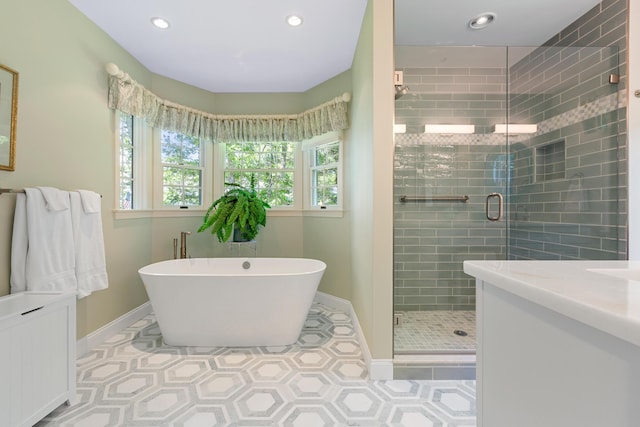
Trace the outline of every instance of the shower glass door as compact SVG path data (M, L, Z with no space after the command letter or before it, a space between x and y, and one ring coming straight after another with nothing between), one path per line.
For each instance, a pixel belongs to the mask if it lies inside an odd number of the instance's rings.
M394 305L394 350L396 354L443 353L475 353L475 280L462 272L463 260L507 259L507 205L510 161L506 133L495 133L495 125L507 123L507 58L505 48L396 46L396 69L402 71L407 93L396 99L395 122L406 126L406 133L395 134Z
M548 259L624 259L626 255L626 206L625 141L617 135L624 125L624 114L619 100L624 88L618 86L618 53L615 48L543 47L533 48L396 46L396 69L403 72L403 90L396 95L395 123L405 125L406 132L395 134L394 221L394 354L399 355L424 354L470 354L475 352L475 281L462 272L463 260ZM457 125L444 128L429 125Z

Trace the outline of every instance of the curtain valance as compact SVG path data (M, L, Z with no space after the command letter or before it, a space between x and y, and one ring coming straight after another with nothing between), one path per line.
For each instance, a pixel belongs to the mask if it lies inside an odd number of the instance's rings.
M197 110L162 99L132 79L128 74L123 72L114 64L108 64L106 68L110 75L108 101L109 107L137 117L142 117L151 126L182 133L214 142L263 141L302 141L333 131L341 131L348 128L347 104L350 100L350 94L346 93L314 108L298 114L280 115L219 115Z

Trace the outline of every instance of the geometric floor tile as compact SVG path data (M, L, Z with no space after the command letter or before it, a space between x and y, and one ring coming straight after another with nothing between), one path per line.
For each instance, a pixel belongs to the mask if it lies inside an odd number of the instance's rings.
M329 427L337 425L337 420L322 406L317 405L315 406L307 406L299 405L289 414L282 424L284 427Z
M402 406L394 409L393 414L390 420L391 425L401 425L407 427L443 427L447 425L442 420L437 418L434 414L429 412L426 408L418 406Z
M164 426L188 427L241 426L331 427L336 426L475 426L475 381L417 381L413 380L371 381L349 315L319 303L313 303L299 339L293 345L262 347L173 347L165 344L153 315L146 316L77 360L77 403L69 407L61 405L35 426L111 427Z

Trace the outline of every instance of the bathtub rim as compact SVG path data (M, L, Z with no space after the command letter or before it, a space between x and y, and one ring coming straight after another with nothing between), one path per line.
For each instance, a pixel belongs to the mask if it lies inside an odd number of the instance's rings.
M293 258L289 257L201 257L197 258L172 259L159 261L146 265L137 270L139 275L156 276L164 276L168 277L177 276L195 277L206 276L228 277L239 276L246 277L303 275L314 274L322 271L326 271L327 265L324 261L312 258L307 258L297 257ZM295 272L288 272L284 271L278 272L240 272L224 273L215 271L200 273L185 271L157 272L148 271L155 267L162 265L179 264L177 265L186 264L190 262L198 262L198 260L212 260L210 259L233 260L237 260L241 262L255 260L293 260L310 261L315 264L318 264L317 268Z

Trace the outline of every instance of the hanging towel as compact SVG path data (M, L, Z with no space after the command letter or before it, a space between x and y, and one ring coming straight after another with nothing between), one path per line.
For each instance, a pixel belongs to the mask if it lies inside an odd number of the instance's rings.
M26 263L28 248L27 223L26 204L26 194L19 193L16 197L16 203L13 224L13 230L11 248L11 256L10 293L26 291Z
M24 290L43 291L76 291L77 285L75 270L75 253L69 204L69 193L49 187L25 188L25 197L18 197L16 201L12 247L12 262L11 285L12 293Z
M68 210L70 205L69 193L65 191L60 190L56 188L48 187L36 187L41 193L44 200L47 211L54 212Z
M87 190L78 190L81 200L83 210L85 214L94 213L101 213L101 196L97 193Z
M86 297L94 291L105 289L108 285L108 279L106 268L103 233L101 218L101 199L99 194L86 190L79 190L75 192L70 192L70 201L74 243L75 247L75 271L78 288L78 298Z

